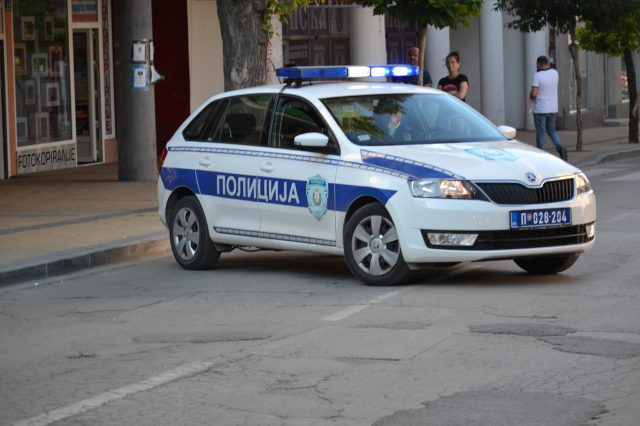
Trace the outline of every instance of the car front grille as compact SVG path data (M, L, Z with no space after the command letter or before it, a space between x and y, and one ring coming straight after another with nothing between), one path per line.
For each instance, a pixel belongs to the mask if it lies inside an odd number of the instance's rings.
M541 188L530 188L518 183L484 183L480 182L476 184L492 201L499 204L508 205L540 204L566 201L572 199L574 195L574 178L569 179L546 181Z
M440 233L462 233L459 231L436 231L422 230L422 234L426 244L430 248L436 249L457 250L510 250L551 247L583 244L592 241L594 237L588 238L586 232L586 227L590 224L583 224L566 227L560 227L541 229L505 230L497 231L486 231L478 232L478 237L474 245L469 247L461 246L436 246L431 244L428 239L427 234L435 232ZM464 231L464 233L476 233Z

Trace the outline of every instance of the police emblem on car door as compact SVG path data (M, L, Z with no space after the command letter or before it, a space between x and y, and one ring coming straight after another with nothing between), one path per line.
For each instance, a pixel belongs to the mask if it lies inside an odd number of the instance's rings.
M319 222L327 211L328 187L327 180L319 175L317 175L308 179L307 184L307 197L310 211Z

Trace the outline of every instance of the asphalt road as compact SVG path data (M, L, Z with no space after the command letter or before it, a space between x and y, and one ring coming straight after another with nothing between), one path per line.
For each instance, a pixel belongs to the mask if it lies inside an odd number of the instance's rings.
M225 253L216 269L204 272L182 271L170 255L45 281L13 286L0 291L0 424L33 425L377 425L503 425L534 426L607 425L632 426L640 424L640 266L637 241L640 237L640 158L586 169L598 198L596 246L565 273L546 277L526 275L511 261L464 263L450 268L422 270L407 286L380 288L367 287L354 280L342 258L289 252Z

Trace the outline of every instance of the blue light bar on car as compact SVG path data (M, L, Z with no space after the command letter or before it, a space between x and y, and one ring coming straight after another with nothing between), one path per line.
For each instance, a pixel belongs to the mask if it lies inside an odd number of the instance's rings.
M383 66L340 66L318 67L294 67L280 68L276 70L276 76L293 80L308 79L337 78L370 77L386 77L391 76L400 77L418 75L420 71L420 67L404 65L387 65Z
M291 79L306 79L329 78L343 78L348 76L348 71L346 67L289 67L287 68L280 68L276 70L276 76Z
M394 76L398 77L418 75L420 71L420 68L416 66L398 65L389 65L385 66L374 66L370 67L372 77L383 77Z
M291 79L309 79L332 78L359 77L366 77L370 76L370 67L366 66L332 66L328 67L294 67L280 68L276 70L276 76Z

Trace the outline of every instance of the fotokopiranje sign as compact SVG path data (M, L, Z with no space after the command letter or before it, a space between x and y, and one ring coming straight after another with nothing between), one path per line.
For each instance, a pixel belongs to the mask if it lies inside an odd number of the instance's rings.
M76 143L70 143L68 144L58 145L47 147L36 148L18 151L17 156L18 174L23 174L37 172L48 171L76 167Z

